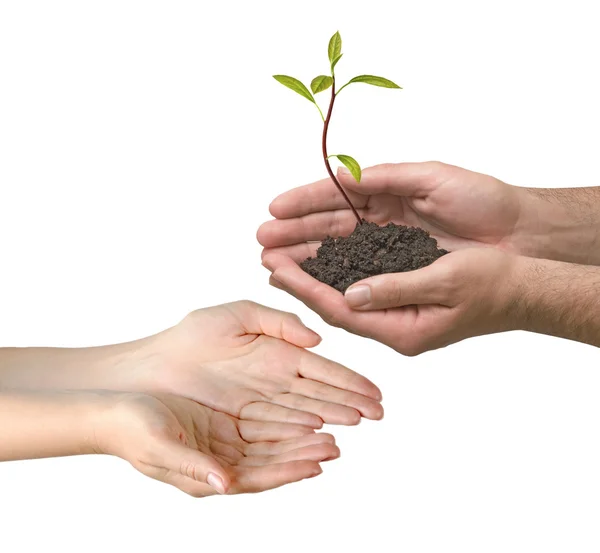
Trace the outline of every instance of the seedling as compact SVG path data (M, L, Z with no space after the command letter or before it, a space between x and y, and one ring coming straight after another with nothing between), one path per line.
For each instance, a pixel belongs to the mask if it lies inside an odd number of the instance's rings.
M312 92L298 79L284 75L273 75L277 81L304 97L316 106L323 121L322 150L324 162L329 175L351 209L359 224L362 224L362 219L343 188L340 184L332 170L329 159L335 157L346 166L355 179L360 183L361 175L361 168L358 162L350 155L336 154L328 155L327 144L327 137L335 100L344 88L353 83L364 83L380 87L400 89L398 85L386 78L370 75L360 75L353 78L336 91L336 83L335 68L342 57L342 40L340 35L338 31L329 40L328 52L330 71L330 75L319 75L312 80L310 87ZM327 111L326 117L315 99L315 95L331 88L331 97Z

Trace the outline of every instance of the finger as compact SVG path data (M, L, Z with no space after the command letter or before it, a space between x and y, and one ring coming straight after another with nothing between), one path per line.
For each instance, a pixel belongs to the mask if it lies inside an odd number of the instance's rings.
M382 194L389 194L414 197L425 197L447 178L447 172L453 167L439 162L419 162L415 163L381 164L362 170L361 181L357 182L351 174L344 168L340 168L337 175L340 182L347 190L365 195Z
M315 332L305 326L297 315L274 309L249 301L245 301L230 304L231 308L235 309L237 316L240 309L244 312L242 317L238 317L245 331L250 334L261 334L284 340L299 347L305 348L314 347L321 342L321 337Z
M261 259L262 259L271 254L275 254L284 255L291 258L298 264L310 257L316 257L316 253L321 244L320 242L316 242L312 243L304 243L287 246L271 248L264 248L261 254Z
M367 396L377 401L382 401L382 392L377 386L365 377L350 369L338 363L325 358L311 352L303 352L299 369L299 374L305 378L335 387L339 389L346 390Z
M289 257L277 254L272 254L263 258L263 264L273 272L274 285L289 292L316 312L329 324L345 328L352 328L353 332L368 335L369 328L377 322L373 317L368 317L373 313L358 313L349 307L341 293L327 285L318 281L306 273Z
M314 433L313 429L302 425L271 422L245 421L239 421L238 426L241 437L247 442L273 441L286 440L308 434Z
M301 394L291 393L276 395L272 400L276 403L296 409L304 410L318 415L326 424L345 425L356 425L360 423L361 415L357 410L347 406L329 402L316 400Z
M284 287L275 279L274 280L273 276L270 276L269 279L269 284L274 287L283 291L286 291Z
M302 216L310 213L348 208L345 201L334 184L330 179L325 179L311 184L295 188L278 196L271 204L269 208L271 214L278 219L284 219ZM355 193L349 191L348 194L351 201L356 208L362 208L366 206L367 198L361 196Z
M345 390L343 390L318 382L304 378L295 380L292 385L291 392L313 399L354 409L360 413L363 417L373 420L380 420L383 416L383 408L379 402L359 394Z
M232 486L233 493L254 493L276 488L283 485L314 477L322 473L322 470L317 462L304 460L258 467L238 467L235 471L235 480Z
M259 455L278 455L300 448L312 445L324 444L325 443L335 445L335 439L333 435L326 433L314 433L287 440L275 442L257 442L246 445L245 452L246 456Z
M289 423L307 426L314 429L320 429L323 425L323 421L318 415L307 412L267 402L256 402L244 406L240 412L239 418L245 420Z
M197 498L210 496L217 494L216 490L207 484L200 482L176 472L163 468L157 467L143 463L132 463L133 466L143 474L151 478L178 488L185 493Z
M311 241L320 241L329 236L336 238L340 236L349 236L357 226L356 219L350 209L307 214L300 217L285 219L278 219L264 223L257 232L257 238L260 244L268 248L284 246Z
M284 463L294 461L300 461L305 460L314 461L319 463L339 458L340 454L339 448L335 445L326 443L310 445L276 455L256 455L246 457L240 461L240 465L249 466L261 466Z
M161 440L155 442L151 450L149 463L156 467L162 467L167 470L186 477L198 482L207 484L220 494L227 493L231 483L228 475L224 468L213 458L173 440Z
M441 263L436 262L424 268L403 273L395 273L380 275L368 278L353 285L346 290L345 297L347 304L352 308L358 310L374 310L412 305L437 304L452 307L452 271L449 263Z

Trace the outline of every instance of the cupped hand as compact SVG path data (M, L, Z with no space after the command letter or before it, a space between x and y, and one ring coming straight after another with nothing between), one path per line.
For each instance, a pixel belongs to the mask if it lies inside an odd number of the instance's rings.
M304 479L316 476L322 472L319 463L339 457L339 452L332 435L315 432L305 426L268 422L243 421L187 399L165 394L154 396L132 393L119 394L111 407L104 410L95 429L97 445L101 452L118 456L130 462L137 470L150 477L170 484L195 497L202 497L217 494L232 494L260 492Z
M357 182L351 175L340 170L337 175L361 217L381 225L393 223L424 228L446 249L453 250L475 246L494 246L507 251L518 252L523 241L520 219L523 189L509 185L495 178L438 162L380 164L364 170L361 181ZM293 189L279 196L271 203L270 212L276 219L263 224L258 231L258 240L265 248L264 254L278 252L299 260L314 255L319 243L328 235L334 237L349 235L358 223L331 180L326 179L315 183Z
M381 391L367 379L346 367L306 350L320 343L320 337L301 323L297 316L247 301L243 301L194 311L175 327L137 344L133 355L134 359L128 358L120 364L137 367L122 385L125 389L152 393L165 392L187 397L212 408L244 420L285 422L305 425L312 428L321 428L323 423L352 425L360 422L361 417L382 419Z
M363 280L351 286L344 295L329 286L318 281L303 271L294 259L280 253L272 253L264 257L262 264L272 272L271 284L292 294L316 312L329 324L343 328L352 333L377 340L406 355L416 355L428 350L439 348L469 337L518 328L519 284L521 278L518 274L525 258L503 252L494 248L467 248L447 254L425 268L409 272L380 275Z

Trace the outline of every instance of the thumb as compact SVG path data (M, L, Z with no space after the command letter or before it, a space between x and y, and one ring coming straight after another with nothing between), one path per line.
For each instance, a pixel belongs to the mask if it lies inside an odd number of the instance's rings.
M173 440L162 440L154 446L153 464L189 478L195 481L207 484L220 494L226 494L231 484L227 471L213 458Z
M240 320L246 332L256 334L262 334L286 341L299 347L306 348L314 347L321 342L321 338L317 333L305 326L298 316L294 314L274 309L254 302L245 301L237 303L240 309L240 314L247 315L241 317Z
M337 175L341 184L348 189L365 195L386 193L403 196L413 196L426 195L434 189L451 166L438 162L417 162L415 163L381 164L363 170L360 182L357 182L345 167L339 167Z
M424 268L403 273L392 273L375 276L356 283L347 289L345 293L346 302L352 309L361 310L375 310L413 305L434 304L452 306L452 277L446 265L434 263Z

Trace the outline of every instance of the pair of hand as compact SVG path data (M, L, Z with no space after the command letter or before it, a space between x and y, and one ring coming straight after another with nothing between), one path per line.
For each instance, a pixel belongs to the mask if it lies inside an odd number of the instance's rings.
M174 327L148 338L125 344L77 350L50 349L0 350L0 380L6 389L80 390L90 404L84 415L67 414L70 421L89 420L93 426L74 433L94 437L92 447L81 446L86 451L119 455L146 475L171 484L196 497L220 493L238 493L262 491L320 474L320 462L337 458L340 453L331 434L314 432L325 424L356 425L362 418L382 419L381 392L372 382L351 370L306 350L319 344L322 339L302 323L297 316L245 301L195 311ZM57 392L38 409L48 417L57 410L55 428L63 428L64 408L70 397ZM63 455L72 451L51 443L46 450ZM37 455L28 442L21 458ZM32 413L32 407L25 406L20 413ZM32 429L40 427L37 419L30 423ZM9 419L19 419L19 414L8 414ZM80 403L76 396L73 400L78 410Z
M263 224L258 231L258 240L263 246L263 264L272 274L270 281L273 286L287 290L319 314L328 323L359 335L375 339L406 355L414 355L473 336L519 328L523 315L519 311L523 298L519 284L532 269L524 257L538 238L535 217L525 217L531 199L526 189L511 186L494 178L437 162L380 165L365 170L360 182L341 169L338 177L361 216L380 225L393 223L424 228L450 253L426 268L406 273L381 275L367 279L350 287L344 295L312 278L298 267L299 262L314 254L324 237L350 235L357 222L329 179L291 190L275 199L270 206L271 213L276 219Z
M380 390L366 378L343 366L306 350L319 344L321 339L294 315L274 310L251 302L244 301L200 310L192 313L178 325L133 348L134 366L140 367L138 374L130 373L125 388L145 390L157 395L127 396L126 406L119 416L132 419L113 426L128 429L143 426L142 432L133 432L122 440L122 455L144 474L172 484L196 497L216 493L257 492L321 474L319 463L337 458L340 453L331 434L315 433L324 423L354 425L364 417L376 420L383 417Z

